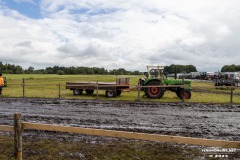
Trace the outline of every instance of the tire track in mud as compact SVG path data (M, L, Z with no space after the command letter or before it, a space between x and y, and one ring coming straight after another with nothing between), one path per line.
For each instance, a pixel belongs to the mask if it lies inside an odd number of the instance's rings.
M166 103L144 102L109 101L81 100L49 99L43 99L31 98L27 99L15 98L0 98L0 125L13 125L13 114L16 112L21 112L23 121L39 123L66 125L82 127L119 130L128 131L150 133L192 137L229 140L240 140L240 105L235 105L231 106L224 104L208 104L186 103Z

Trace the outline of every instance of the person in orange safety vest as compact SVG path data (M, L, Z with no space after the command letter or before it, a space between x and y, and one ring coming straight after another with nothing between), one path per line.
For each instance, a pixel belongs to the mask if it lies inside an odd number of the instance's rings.
M0 95L2 95L2 89L4 86L4 80L1 73L0 74Z

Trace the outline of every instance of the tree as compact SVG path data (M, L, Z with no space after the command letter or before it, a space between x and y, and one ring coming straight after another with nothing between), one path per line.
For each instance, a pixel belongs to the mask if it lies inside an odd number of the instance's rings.
M56 73L59 75L64 75L65 74L63 70L58 70Z
M230 65L226 65L222 67L221 72L236 72L240 71L240 66L239 65L237 66L234 64Z
M27 74L30 74L34 72L34 67L30 66L26 71Z
M191 65L176 65L172 64L169 66L165 66L164 68L164 72L170 74L174 74L175 72L176 69L176 73L184 73L197 72L197 70L195 66Z

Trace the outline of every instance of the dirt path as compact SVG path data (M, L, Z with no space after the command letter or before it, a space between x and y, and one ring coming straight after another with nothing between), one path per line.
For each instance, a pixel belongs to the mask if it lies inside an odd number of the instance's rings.
M177 103L162 103L140 102L106 101L80 100L47 99L32 99L10 98L0 98L0 125L13 125L13 114L16 112L21 112L24 121L50 124L54 124L76 126L118 130L151 133L157 133L169 135L176 135L200 138L207 138L240 141L240 105L235 105L231 106L222 104L213 104Z

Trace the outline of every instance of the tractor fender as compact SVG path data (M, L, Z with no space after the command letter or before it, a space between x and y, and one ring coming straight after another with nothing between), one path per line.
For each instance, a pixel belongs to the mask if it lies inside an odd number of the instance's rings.
M158 82L160 85L162 82L162 80L155 78L150 79L146 80L144 85L147 85L151 82Z

